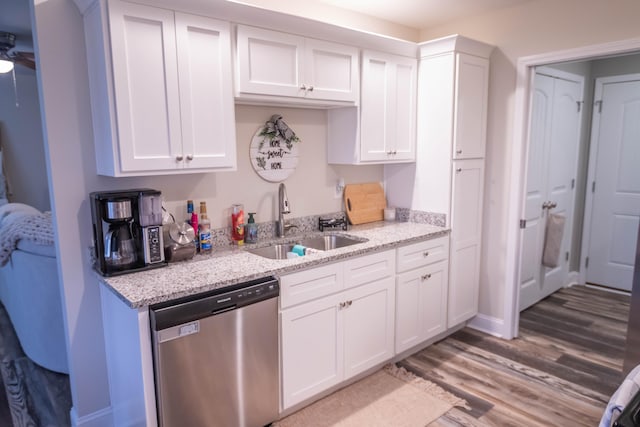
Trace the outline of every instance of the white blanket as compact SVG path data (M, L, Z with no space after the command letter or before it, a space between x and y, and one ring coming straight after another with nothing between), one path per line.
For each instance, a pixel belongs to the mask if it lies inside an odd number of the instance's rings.
M51 213L49 212L42 213L38 210L30 206L19 203L9 203L0 207L0 266L5 265L10 258L11 254L16 248L19 241L23 239L29 240L42 245L52 245L54 241Z
M601 419L599 427L611 427L615 421L620 415L626 406L640 389L640 365L631 371L610 399L610 400Z

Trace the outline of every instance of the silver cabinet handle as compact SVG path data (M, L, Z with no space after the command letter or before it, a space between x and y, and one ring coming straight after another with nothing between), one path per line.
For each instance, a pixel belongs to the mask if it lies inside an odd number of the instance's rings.
M177 155L176 157L176 161L179 162L183 161L183 156L181 155Z
M421 279L424 280L422 281L430 279L431 275L432 274L426 274L422 276L421 275Z
M457 149L456 152L456 154L462 154L463 150L461 149Z
M194 158L195 157L191 154L187 154L186 159L188 161L192 161Z
M346 304L345 302L340 302L339 304L339 308L341 309L345 308Z
M424 253L423 251L423 256L426 257L430 256L429 255L429 251L425 251Z
M460 173L462 170L462 168L457 168L456 171L458 173Z
M557 202L551 202L549 206L550 209L552 209L556 207L557 207Z
M306 85L303 84L300 88L302 90L306 91L307 89Z
M349 308L352 304L353 302L354 301L351 300L347 301L347 306L349 306Z
M314 88L314 86L309 86L307 90L310 92L313 92Z

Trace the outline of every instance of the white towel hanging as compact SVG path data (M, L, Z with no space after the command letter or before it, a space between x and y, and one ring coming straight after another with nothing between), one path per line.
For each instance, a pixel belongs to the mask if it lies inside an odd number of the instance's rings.
M565 222L565 216L561 214L550 214L547 219L545 234L545 240L542 260L542 264L547 267L553 268L558 266Z

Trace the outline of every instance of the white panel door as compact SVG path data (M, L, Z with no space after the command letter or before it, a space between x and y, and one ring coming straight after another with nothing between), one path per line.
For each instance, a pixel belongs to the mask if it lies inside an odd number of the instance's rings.
M180 110L174 16L173 11L113 0L109 5L115 102L117 118L120 170L124 172L163 170L181 167L176 161L176 156L182 154Z
M636 241L640 215L640 169L638 161L640 157L640 75L633 75L625 78L613 79L597 79L595 100L601 100L601 113L596 105L594 112L594 130L592 144L597 144L595 175L588 257L589 261L586 278L588 282L631 291Z
M396 354L409 349L442 332L446 329L447 311L448 264L446 260L397 275L396 292L396 313L395 336L395 348Z
M566 285L568 278L568 255L571 243L574 202L574 185L580 136L581 113L579 108L583 87L582 78L576 77L575 81L537 73L535 77L531 121L524 217L526 224L521 238L520 310L524 309ZM562 214L565 218L565 223L558 266L551 268L541 265L545 239L545 231L548 217L551 213Z
M339 294L320 299L282 311L280 315L281 327L282 393L282 401L283 409L288 408L342 381L343 377L343 334L342 315L339 309Z
M415 159L416 124L417 73L417 60L401 56L369 51L365 51L362 56L363 60L361 105L360 148L362 161L402 161Z
M303 82L307 90L305 94L308 98L351 102L356 103L359 97L359 64L358 60L359 52L356 47L343 45L312 39L305 39L305 74Z
M237 67L238 79L236 83L240 93L297 97L305 95L302 86L304 51L304 38L294 35L251 27L237 26Z
M341 302L346 303L341 312L344 328L344 380L349 378L389 359L394 356L394 324L395 302L395 277L389 277L384 279L343 292Z
M417 96L417 60L412 58L397 57L395 61L394 85L394 99L391 107L394 111L392 115L395 126L394 132L390 138L393 145L393 153L392 158L394 161L405 160L415 160L416 147L416 120L417 114L416 110Z
M362 59L363 65L362 78L360 141L361 161L383 161L388 159L389 154L388 139L392 132L389 128L394 125L388 116L389 112L387 105L392 90L388 76L392 66L386 56L381 56L371 52L364 52Z
M235 120L232 84L230 23L197 16L175 13L179 75L181 115L182 123L183 163L186 168L198 169L209 168L227 168L232 169L236 167Z
M520 262L520 311L540 300L541 296L542 260L542 245L544 238L546 219L546 211L541 208L546 199L546 145L550 137L553 106L553 78L544 75L536 74L533 93L528 158L526 189L524 215L525 227L522 231Z
M451 238L450 277L448 296L448 327L454 326L476 315L478 308L479 279L482 223L482 211L484 180L484 160L459 160L453 161L453 174Z
M461 53L456 55L456 68L457 82L455 90L454 132L453 159L484 158L485 154L488 83L489 60Z

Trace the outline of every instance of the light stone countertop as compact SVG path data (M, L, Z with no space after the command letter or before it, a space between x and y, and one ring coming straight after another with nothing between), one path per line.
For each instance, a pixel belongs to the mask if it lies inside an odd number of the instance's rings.
M131 308L138 308L233 285L271 275L278 276L319 265L342 260L355 256L367 254L449 234L449 229L433 225L409 222L378 222L350 227L348 231L337 230L293 235L256 244L222 249L214 248L214 252L209 255L196 254L192 260L172 263L165 267L113 277L98 276L100 281L112 291ZM266 258L250 253L247 249L265 246L271 243L292 243L301 238L324 234L345 234L369 241L327 251L317 251L298 258L279 260Z

